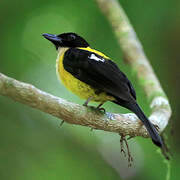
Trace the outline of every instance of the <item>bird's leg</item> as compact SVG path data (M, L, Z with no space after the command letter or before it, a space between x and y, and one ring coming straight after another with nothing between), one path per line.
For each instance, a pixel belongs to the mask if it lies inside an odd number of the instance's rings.
M102 110L105 114L105 109L100 107L105 103L103 102L99 104L96 108L96 109L101 111ZM89 97L85 102L83 105L84 106L88 107L88 103L93 99L93 97ZM90 105L90 107L91 107L91 106Z
M133 159L130 152L129 148L128 143L124 135L122 134L118 134L121 136L120 141L121 149L121 153L123 153L126 158L126 153L124 149L124 143L125 143L127 151L128 159L128 166L130 167L132 164Z
M105 114L106 110L105 109L101 107L104 103L105 102L103 102L99 104L96 108L99 110L104 112Z
M88 107L88 103L93 99L93 97L90 97L84 102L83 106ZM94 129L92 126L90 130L93 131Z
M89 102L93 99L93 97L89 97L85 102L83 105L84 106L86 106L87 107Z
M89 97L85 102L83 105L84 106L88 107L88 103L93 99L93 97ZM99 108L105 103L103 103L99 104L96 108L96 109L101 110L103 110L105 113L105 109L103 108ZM91 127L90 131L91 130L92 131L96 128ZM91 107L91 106L90 105L90 107Z

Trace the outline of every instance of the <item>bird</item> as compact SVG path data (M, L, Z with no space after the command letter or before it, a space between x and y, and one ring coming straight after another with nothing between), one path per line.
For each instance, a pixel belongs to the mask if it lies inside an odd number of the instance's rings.
M142 123L146 128L151 138L153 143L157 146L161 148L164 146L163 141L161 137L158 132L157 128L151 123L137 102L136 93L131 82L127 77L111 59L107 56L101 52L90 47L89 43L85 39L79 35L73 32L69 32L65 33L59 34L58 35L46 33L42 34L45 38L55 45L56 50L58 51L58 55L56 61L56 71L57 75L64 85L68 89L81 98L86 100L83 105L87 106L90 101L98 102L99 104L97 107L99 110L106 101L110 101L127 109L135 113Z

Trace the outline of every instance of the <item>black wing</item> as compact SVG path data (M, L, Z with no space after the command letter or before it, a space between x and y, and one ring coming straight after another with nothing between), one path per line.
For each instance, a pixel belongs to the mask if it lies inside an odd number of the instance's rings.
M98 90L103 91L115 97L115 98L119 98L125 101L129 101L134 100L136 99L136 95L132 85L123 72L120 71L118 67L115 63L108 59L108 60L97 54L92 52L80 49L72 48L71 48L65 52L64 57L63 64L65 69L75 77L85 83Z

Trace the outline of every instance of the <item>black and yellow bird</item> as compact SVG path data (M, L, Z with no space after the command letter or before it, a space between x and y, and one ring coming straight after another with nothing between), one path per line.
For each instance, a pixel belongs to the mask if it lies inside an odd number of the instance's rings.
M154 144L162 148L163 146L163 142L155 127L148 119L139 106L136 100L136 94L134 89L131 83L126 76L118 67L118 66L105 55L97 50L90 48L88 42L80 36L74 33L64 33L59 35L47 34L43 34L43 36L54 44L58 52L58 56L56 62L56 66L57 74L60 78L63 84L71 91L80 97L87 101L83 104L87 106L89 101L95 101L100 103L99 108L103 103L107 101L111 101L117 104L130 110L136 114L145 126L149 133L152 140Z

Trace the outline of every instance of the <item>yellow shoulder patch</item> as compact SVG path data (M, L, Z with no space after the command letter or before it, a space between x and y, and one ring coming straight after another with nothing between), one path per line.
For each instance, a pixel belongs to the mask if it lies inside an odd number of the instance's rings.
M89 47L85 48L81 47L83 48L79 48L77 49L82 49L87 51L95 53L103 57L103 58L110 59L110 58L101 52L96 50Z

